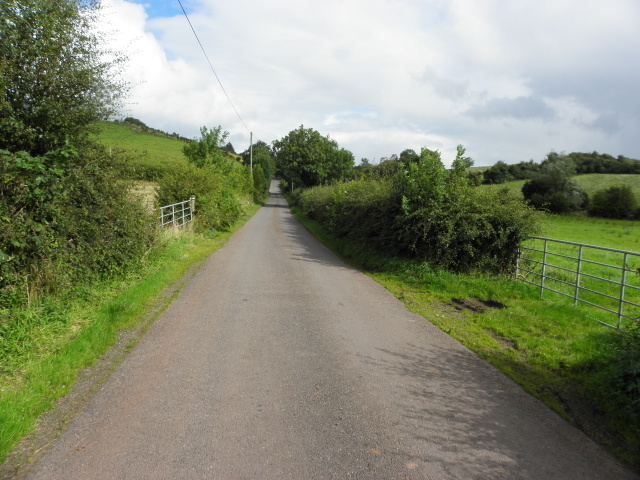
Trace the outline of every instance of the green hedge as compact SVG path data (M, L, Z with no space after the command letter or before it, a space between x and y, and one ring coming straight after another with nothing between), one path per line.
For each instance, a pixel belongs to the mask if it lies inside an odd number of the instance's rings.
M481 271L499 273L510 273L514 268L520 245L526 238L536 232L538 214L515 195L506 190L494 191L476 189L467 184L469 160L464 157L464 150L461 146L451 169L445 169L438 152L423 149L419 161L405 165L392 179L364 179L326 187L317 187L295 192L294 198L304 213L315 219L337 237L351 239L388 254L417 258L452 271L463 272Z

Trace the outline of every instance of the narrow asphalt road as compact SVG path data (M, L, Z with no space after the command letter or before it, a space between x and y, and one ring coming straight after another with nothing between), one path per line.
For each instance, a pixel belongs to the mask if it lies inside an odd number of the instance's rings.
M270 202L222 249L213 255L100 390L30 475L32 479L362 479L428 478L433 479L636 479L604 451L471 352L420 317L413 314L377 283L337 259L294 220L274 183Z

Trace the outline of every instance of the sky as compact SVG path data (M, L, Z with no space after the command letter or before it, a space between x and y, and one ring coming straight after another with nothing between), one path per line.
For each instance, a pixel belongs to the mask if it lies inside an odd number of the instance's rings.
M121 115L135 117L152 127L191 138L198 138L200 126L222 126L237 152L245 151L252 138L270 143L302 125L316 130L352 152L358 164L363 157L374 163L409 148L439 150L446 165L454 158L457 145L462 144L477 166L545 159L547 152L598 152L640 159L640 2L636 0L300 0L181 0L207 56L203 52L177 0L104 0L103 24L112 47L130 58L123 76L131 85L129 100Z

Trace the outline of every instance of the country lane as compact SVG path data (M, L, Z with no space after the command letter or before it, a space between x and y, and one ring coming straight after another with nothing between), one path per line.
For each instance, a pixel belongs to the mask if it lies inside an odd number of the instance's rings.
M610 455L484 361L419 316L413 314L379 284L339 260L299 225L273 182L271 200L202 267L27 478L36 479L400 479L637 479Z

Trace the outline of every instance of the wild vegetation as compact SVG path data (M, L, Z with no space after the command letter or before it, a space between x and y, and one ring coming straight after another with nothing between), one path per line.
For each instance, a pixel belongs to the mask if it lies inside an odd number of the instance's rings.
M463 272L494 272L506 273L512 270L521 242L536 231L536 213L508 191L488 192L470 187L468 179L469 159L464 156L464 149L459 147L451 169L445 168L438 153L425 148L418 157L400 166L392 177L370 178L364 177L360 180L298 191L295 197L303 212L317 220L334 235L374 247L381 252L419 259L452 271Z
M100 14L99 1L4 0L0 6L0 204L0 282L0 461L15 443L32 428L38 416L70 388L78 371L95 361L118 338L117 331L142 325L144 310L152 307L160 291L179 277L192 264L211 254L237 222L256 210L253 200L263 200L268 193L264 177L273 173L273 160L262 157L253 173L231 149L221 128L202 129L202 138L191 142L162 135L133 118L118 126L130 132L137 129L137 140L128 139L125 147L112 137L100 137L99 127L114 131L104 118L117 111L128 87L118 80L118 69L124 60L117 52L108 52L94 23ZM154 212L135 194L135 179L152 176L159 181L157 201L173 203L197 195L197 217L195 228L176 237L158 230ZM145 172L136 169L142 155L147 162L158 150L176 151L180 154Z
M273 149L277 163L277 171L288 184L299 188L303 188L326 184L337 181L348 179L353 175L354 158L352 153L339 147L336 142L314 130L301 125L298 129L292 131L281 139L273 142Z
M640 211L638 199L640 194L640 161L621 156L615 158L608 154L582 153L559 154L551 151L540 164L532 161L510 164L500 161L490 167L485 167L469 170L468 179L470 184L476 186L503 186L522 195L531 205L540 210L556 214L587 213L593 216L612 218L640 219ZM356 169L356 176L371 178L387 178L395 175L402 166L418 156L412 149L406 149L401 154L381 159L379 164L373 165L366 159L362 159L361 163ZM614 202L611 192L603 192L608 188L614 188L616 198ZM623 188L623 194L618 188Z

